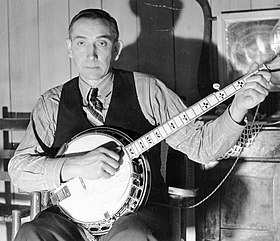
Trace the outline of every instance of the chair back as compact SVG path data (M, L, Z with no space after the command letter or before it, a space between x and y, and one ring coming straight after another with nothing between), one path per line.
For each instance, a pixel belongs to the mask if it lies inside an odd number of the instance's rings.
M28 194L15 193L11 190L13 189L11 184L10 179L8 172L8 164L9 160L13 157L15 150L19 144L19 141L13 141L18 138L23 134L29 122L30 113L24 112L9 112L6 106L2 108L2 118L0 118L0 133L1 138L0 143L0 181L5 183L4 184L0 191L1 202L0 203L0 221L6 223L7 236L7 240L13 240L21 224L21 217L30 216L30 204L17 205L19 204L12 204L14 199L20 200L29 201L30 197Z

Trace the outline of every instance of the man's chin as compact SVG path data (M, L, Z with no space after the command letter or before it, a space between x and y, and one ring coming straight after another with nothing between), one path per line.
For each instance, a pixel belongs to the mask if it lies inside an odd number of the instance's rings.
M81 78L85 81L87 82L98 81L103 78L103 74L99 73L94 73L96 74L85 75L81 75Z

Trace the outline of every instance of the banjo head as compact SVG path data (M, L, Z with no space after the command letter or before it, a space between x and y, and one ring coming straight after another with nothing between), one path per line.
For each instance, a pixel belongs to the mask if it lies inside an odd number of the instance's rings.
M76 177L63 184L53 192L53 196L59 197L60 201L57 204L63 213L94 235L101 235L107 233L111 227L114 221L124 214L130 212L137 210L140 205L147 200L150 187L150 168L146 159L142 156L131 160L126 152L125 148L122 148L124 152L122 159L122 163L118 172L113 176L108 179L103 179L91 180L79 177ZM132 141L128 136L121 132L111 128L99 127L90 129L73 138L73 140L68 143L66 151L64 151L64 156L72 155L76 155L80 153L89 151L101 146L119 146L123 147ZM62 194L66 197L61 198Z

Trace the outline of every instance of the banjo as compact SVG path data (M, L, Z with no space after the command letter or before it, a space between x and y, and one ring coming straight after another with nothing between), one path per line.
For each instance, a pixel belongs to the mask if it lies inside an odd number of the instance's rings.
M141 205L145 204L149 194L151 183L151 174L148 162L143 153L151 148L210 110L234 95L240 90L246 82L247 78L262 70L273 71L280 71L280 58L277 54L272 60L264 64L257 70L238 79L226 87L211 94L175 116L171 119L137 139L133 140L127 135L117 129L99 126L92 128L81 133L76 136L68 143L67 142L62 151L63 156L71 155L75 155L92 150L100 146L119 146L123 151L122 164L118 172L113 176L108 179L89 180L81 177L76 177L64 183L51 193L51 200L54 205L58 205L60 209L64 214L83 228L93 235L102 235L107 233L118 218L127 213L136 211Z

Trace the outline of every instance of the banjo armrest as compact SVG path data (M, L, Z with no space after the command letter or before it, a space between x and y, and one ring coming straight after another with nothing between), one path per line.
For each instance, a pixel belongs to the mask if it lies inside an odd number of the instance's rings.
M199 191L199 189L198 188L194 189L186 189L174 187L169 186L171 187L168 187L168 194L173 198L179 199L188 198L193 198L197 196Z

